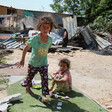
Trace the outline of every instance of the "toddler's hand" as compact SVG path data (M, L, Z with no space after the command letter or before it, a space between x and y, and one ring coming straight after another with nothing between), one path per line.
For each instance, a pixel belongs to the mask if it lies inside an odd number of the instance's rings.
M54 81L58 81L58 79L54 79Z
M54 81L59 82L60 82L60 79L54 79Z

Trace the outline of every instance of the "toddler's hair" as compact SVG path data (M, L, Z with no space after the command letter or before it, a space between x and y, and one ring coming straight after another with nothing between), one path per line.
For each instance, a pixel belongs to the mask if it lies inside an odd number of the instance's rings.
M70 61L66 58L62 59L61 59L59 63L59 64L62 63L66 64L69 70L70 68Z
M47 14L49 15L44 15L40 17L37 21L37 26L36 24L35 30L40 30L41 25L45 23L48 24L50 24L51 29L49 33L50 33L53 28L55 27L56 29L57 26L54 21L53 16L52 18L51 14Z

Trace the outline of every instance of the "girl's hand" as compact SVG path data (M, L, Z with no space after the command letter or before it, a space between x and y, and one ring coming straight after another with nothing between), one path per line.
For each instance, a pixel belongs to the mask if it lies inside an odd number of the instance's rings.
M16 63L17 68L24 67L24 61L21 61L19 62Z
M23 67L24 65L25 57L27 52L30 47L28 43L24 48L23 51L21 61L16 63L17 68Z

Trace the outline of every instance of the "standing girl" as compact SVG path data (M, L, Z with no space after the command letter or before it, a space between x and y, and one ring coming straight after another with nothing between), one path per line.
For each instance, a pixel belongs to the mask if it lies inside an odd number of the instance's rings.
M47 95L49 94L48 83L48 70L47 57L48 49L52 44L52 38L48 36L48 32L49 34L50 32L55 26L54 22L51 16L48 15L46 16L47 15L43 16L39 19L37 23L36 30L38 30L41 32L37 35L35 35L31 37L30 38L28 42L23 51L21 61L16 63L17 67L25 66L24 65L25 57L27 52L30 47L32 47L32 50L31 55L29 60L28 71L27 79L26 80L27 84L26 88L26 92L32 95L33 94L35 94L31 91L30 87L32 86L32 80L37 72L39 72L41 76L42 92L42 101L45 102L49 102L50 100L46 98L46 94Z

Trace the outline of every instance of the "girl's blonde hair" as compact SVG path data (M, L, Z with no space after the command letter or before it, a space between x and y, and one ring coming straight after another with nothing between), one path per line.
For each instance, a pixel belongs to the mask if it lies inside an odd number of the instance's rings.
M57 26L54 21L51 15L50 14L48 15L44 15L39 18L37 22L37 24L35 28L35 30L40 30L41 25L45 23L48 24L50 24L51 30L50 29L50 33L51 31L55 26L56 29Z

